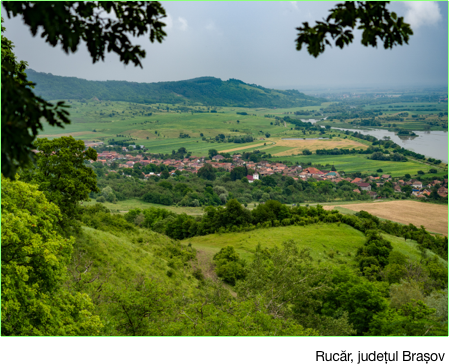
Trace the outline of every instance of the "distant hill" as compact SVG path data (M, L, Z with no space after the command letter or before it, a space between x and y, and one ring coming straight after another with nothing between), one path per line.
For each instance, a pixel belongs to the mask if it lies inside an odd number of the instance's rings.
M189 104L198 103L211 106L256 107L294 107L319 105L326 100L305 95L296 90L278 90L268 89L260 86L247 84L239 80L233 79L226 81L212 77L202 77L189 80L172 82L144 83L121 81L91 81L78 78L57 76L47 73L42 73L27 69L28 79L36 83L35 92L46 100L85 99L97 98L101 100L120 101L143 103L185 103Z

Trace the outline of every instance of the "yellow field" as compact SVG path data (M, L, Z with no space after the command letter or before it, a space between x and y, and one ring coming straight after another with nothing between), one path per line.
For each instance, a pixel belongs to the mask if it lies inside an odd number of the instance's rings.
M440 233L448 236L448 208L444 205L439 205L406 200L408 201L394 201L370 203L352 204L346 204L341 207L355 211L363 210L373 215L389 220L405 224L411 223L418 227L422 225L430 232ZM324 209L331 210L337 206L323 206Z
M294 154L301 154L304 149L309 149L310 151L314 151L318 149L330 149L339 148L350 149L354 148L359 149L365 149L368 147L363 144L356 141L344 139L336 138L329 140L318 140L320 139L312 140L284 140L280 139L269 139L276 142L276 146L292 147L296 149L292 149L274 154L274 156L288 156Z
M265 144L263 143L260 144L252 145L244 147L239 147L231 149L224 150L220 150L219 153L228 153L239 150L252 148L262 146Z

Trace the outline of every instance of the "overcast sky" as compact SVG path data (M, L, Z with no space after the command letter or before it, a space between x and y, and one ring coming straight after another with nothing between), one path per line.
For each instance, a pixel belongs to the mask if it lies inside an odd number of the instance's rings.
M147 55L143 62L143 68L122 65L114 54L107 54L105 61L93 64L84 45L74 54L67 55L58 47L54 48L48 45L39 37L33 37L21 18L5 19L6 36L14 42L17 58L29 62L29 67L37 71L92 80L123 80L141 82L175 81L204 76L214 76L225 80L232 78L272 88L285 88L308 89L316 87L361 87L436 86L447 85L448 73L448 2L394 2L388 7L411 24L414 34L407 45L399 46L389 50L363 47L360 43L360 36L356 36L356 41L345 49L329 48L317 58L310 56L305 49L299 52L295 48L296 28L306 21L311 25L328 15L328 11L336 2L184 2L161 2L169 15L165 20L167 36L161 45L142 38L135 40L147 49Z

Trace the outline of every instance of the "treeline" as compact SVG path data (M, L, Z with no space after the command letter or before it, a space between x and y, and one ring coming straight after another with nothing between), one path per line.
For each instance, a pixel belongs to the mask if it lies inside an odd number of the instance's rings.
M271 200L259 205L252 210L248 210L235 199L226 202L226 208L209 206L205 208L204 216L194 217L184 214L167 213L166 210L153 208L144 210L136 209L130 210L125 216L126 221L133 222L142 213L144 218L141 226L147 227L172 238L181 240L195 236L229 232L250 231L255 229L293 225L302 226L318 223L345 223L364 233L370 230L377 229L392 235L414 240L424 249L430 250L447 260L448 246L447 237L432 236L423 227L419 229L412 224L403 225L389 221L382 221L378 218L366 212L361 212L357 215L342 215L337 210L326 211L319 205L315 207L309 207L301 206L289 207L277 201Z
M73 99L90 99L95 97L100 100L122 101L151 104L158 103L183 104L187 103L192 104L199 103L210 106L261 107L288 107L320 105L323 100L292 90L274 90L255 85L248 85L241 81L233 79L226 81L212 77L202 77L189 80L173 82L143 83L120 81L90 81L73 77L63 77L37 72L28 68L27 73L29 80L36 83L36 93L48 100Z
M151 177L145 182L142 178L142 170L146 173L150 171L158 172L158 168L167 168L163 166L158 166L150 164L140 169L136 165L132 168L124 169L126 175L140 177L132 179L115 173L108 173L107 178L99 178L98 185L101 189L102 193L92 193L91 198L100 198L103 194L106 187L112 188L112 195L118 200L137 198L149 202L167 205L190 206L194 207L211 205L216 206L223 205L230 199L237 199L240 203L245 204L256 202L261 203L273 199L285 203L324 202L336 200L367 200L372 198L364 192L358 193L352 191L358 187L347 181L342 181L336 184L329 181L317 181L313 179L306 181L300 179L296 180L289 176L275 175L266 176L249 184L246 177L254 172L243 167L235 167L232 172L221 171L211 167L199 171L197 175L189 173L178 174L171 177L167 170L161 171L161 177L155 176ZM98 166L99 171L104 167ZM382 195L381 188L378 195Z

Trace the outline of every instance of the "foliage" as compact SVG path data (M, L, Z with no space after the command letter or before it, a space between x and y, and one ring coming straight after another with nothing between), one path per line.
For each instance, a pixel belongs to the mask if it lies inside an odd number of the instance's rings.
M216 265L216 269L217 276L223 279L223 281L232 285L235 285L237 281L245 278L246 274L245 265L245 261L241 260L239 255L235 251L232 246L227 246L214 255L213 259Z
M325 21L318 21L314 27L310 27L308 22L304 22L302 27L298 27L299 34L296 40L296 49L301 50L303 45L307 45L308 52L315 57L324 52L326 45L331 46L331 42L327 39L328 35L335 41L335 45L341 48L353 42L354 37L352 30L358 25L357 29L362 30L362 39L361 41L364 46L370 46L377 47L377 36L382 41L385 49L393 48L396 45L408 44L409 36L413 34L409 24L405 23L402 17L397 17L395 12L390 13L386 7L389 2L385 1L370 2L368 1L346 1L345 3L336 5L336 7L330 10L330 14Z
M62 102L54 106L41 98L34 95L31 89L34 84L28 80L25 71L27 63L23 61L18 62L13 52L14 44L3 35L5 29L2 24L1 31L1 60L2 64L1 69L1 112L2 126L1 130L2 158L2 174L6 177L14 179L18 167L30 166L33 160L32 143L43 126L41 119L45 119L50 125L62 127L64 123L69 123L68 114Z
M370 329L366 335L391 336L447 336L447 321L445 325L435 321L432 315L436 310L429 308L423 301L413 301L403 306L399 310L391 309L379 313L373 318Z
M91 148L85 149L84 142L80 140L78 141L71 137L62 137L57 139L49 140L45 138L38 139L35 143L37 150L35 167L23 173L23 179L38 185L40 190L44 192L49 201L56 204L60 208L62 215L61 221L63 228L73 224L78 214L79 202L88 200L90 192L100 192L97 186L96 176L93 170L85 165L85 161L96 160L97 156L97 152Z
M332 317L347 312L349 321L357 331L358 336L365 333L369 330L373 318L376 313L384 311L387 307L387 303L381 292L374 283L356 275L355 273L348 269L337 269L333 271L332 284L333 288L324 299L323 309L320 311L324 314Z
M198 170L197 174L200 178L211 181L215 180L216 178L215 168L213 168L211 164L205 163L203 167L202 167Z
M391 243L382 237L377 231L373 230L369 230L365 232L367 239L365 245L358 250L357 255L359 259L359 267L362 273L367 276L376 277L379 270L384 267L388 264L388 258L391 250L393 249Z
M16 1L1 3L8 17L22 16L25 24L29 26L34 37L37 33L39 28L43 28L42 38L53 47L60 44L66 53L75 52L80 42L85 42L94 63L104 59L105 51L117 53L124 64L133 63L141 66L140 60L147 53L138 45L133 45L127 35L140 36L149 33L150 42L161 42L166 34L162 28L166 25L159 20L165 16L165 11L158 2L72 2L66 1L58 3ZM34 94L31 88L34 84L29 82L25 73L26 62L17 62L12 52L13 44L3 36L4 28L2 25L2 71L1 75L2 101L2 173L7 177L13 178L18 167L29 165L32 160L32 143L43 126L41 119L46 120L50 125L61 127L69 122L65 102L58 102L55 106ZM102 18L102 11L115 14L113 18Z
M79 293L72 295L62 287L66 274L66 266L70 258L74 240L65 238L55 231L60 215L58 207L52 203L48 202L43 193L38 191L36 187L20 181L13 182L2 177L2 231L1 256L2 268L1 272L2 284L2 335L25 335L29 336L40 335L97 335L102 326L98 316L92 314L93 306L87 295Z
M245 299L255 299L265 306L268 312L274 316L286 319L293 319L297 322L307 327L311 327L319 331L323 335L353 334L352 326L348 324L346 316L334 319L319 315L318 311L321 306L321 298L329 289L329 270L313 263L308 251L299 249L294 241L285 241L281 248L277 247L270 249L262 248L259 244L255 252L253 261L248 266L246 279L237 283L236 290L239 296Z
M199 103L210 106L257 107L281 107L318 106L325 100L307 95L296 90L277 90L265 88L261 86L247 84L240 81L236 82L232 80L223 81L219 78L209 77L201 77L189 80L169 82L147 83L139 83L123 81L92 81L76 78L51 75L28 69L27 72L29 79L36 83L36 92L48 99L89 99L100 96L101 100L124 101L149 104L164 103L177 103L183 105L187 102L192 105ZM199 112L196 108L191 112Z

